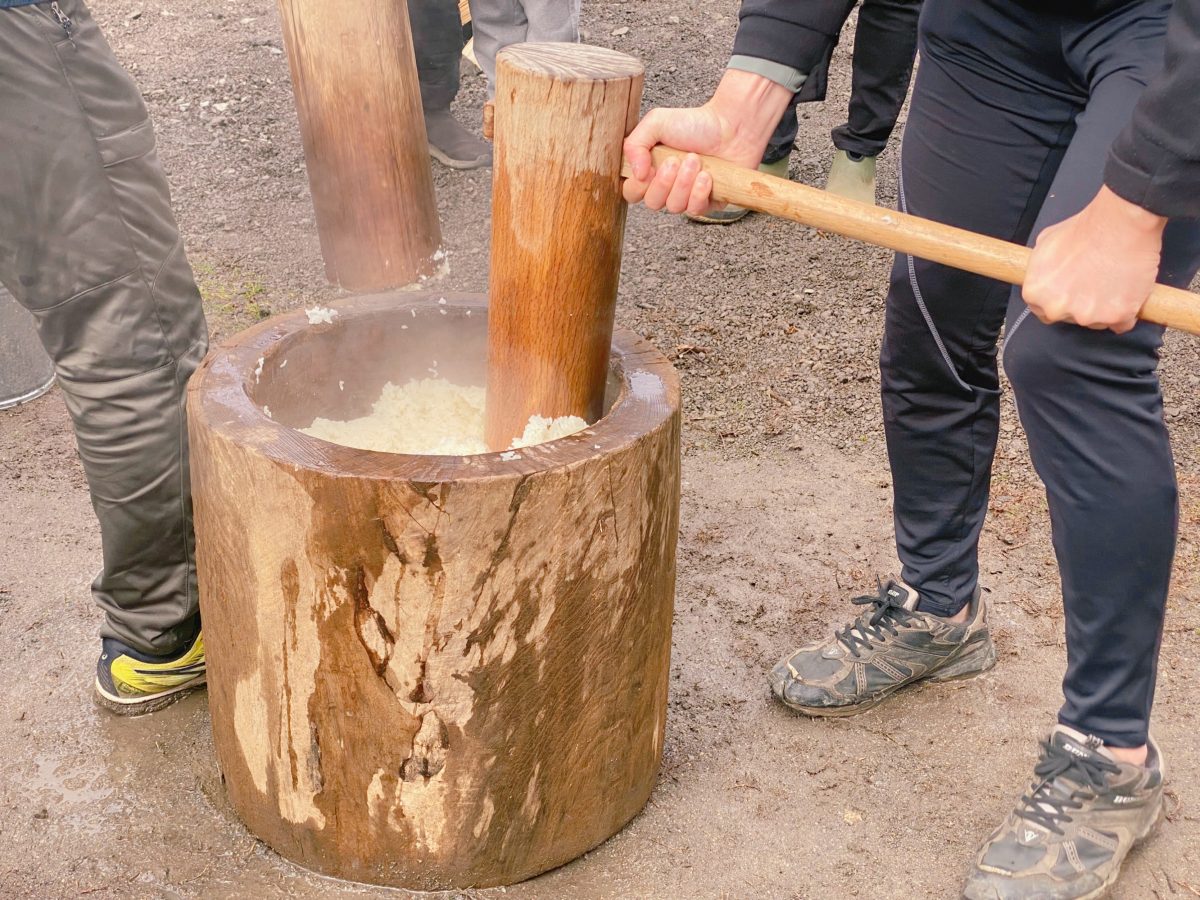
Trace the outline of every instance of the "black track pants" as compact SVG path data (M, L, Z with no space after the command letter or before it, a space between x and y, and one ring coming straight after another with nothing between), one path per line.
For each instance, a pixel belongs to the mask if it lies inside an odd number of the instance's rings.
M1121 747L1145 743L1177 525L1177 489L1156 370L1163 329L1143 323L1125 336L1068 325L1045 326L1027 312L1018 289L928 262L898 255L892 272L881 361L883 411L894 484L897 543L905 580L922 592L922 609L951 615L969 599L977 583L977 542L985 514L999 419L997 341L1007 321L1003 355L1037 471L1046 487L1064 595L1069 660L1061 721ZM1051 14L1008 0L927 0L921 23L921 60L902 150L900 204L908 212L1016 242L1031 242L1040 229L1080 211L1100 189L1108 146L1126 123L1145 84L1161 67L1168 2L1133 2L1095 20ZM1200 222L1175 220L1167 228L1160 281L1186 287L1200 265Z
M461 55L464 45L460 11L456 0L409 0L408 9L424 112L429 113L447 110L459 92Z
M838 149L866 156L878 156L885 149L907 95L917 46L917 26L922 0L863 0L859 10L852 60L852 88L847 121L833 130L832 141ZM798 132L797 110L790 106L771 138L763 161L769 163L784 158L790 154ZM846 8L847 18L855 5L851 1ZM815 99L824 99L821 91Z

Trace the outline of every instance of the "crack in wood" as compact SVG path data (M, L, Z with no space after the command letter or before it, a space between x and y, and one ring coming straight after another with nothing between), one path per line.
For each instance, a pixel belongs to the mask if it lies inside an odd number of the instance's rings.
M384 678L395 644L395 637L378 611L371 606L369 592L366 586L366 570L360 563L355 570L355 576L351 591L354 604L354 623L356 633L371 662L373 669L378 677ZM376 626L377 634L384 646L382 654L372 646L363 629L368 622Z
M289 635L293 649L297 646L296 629L296 610L299 600L299 572L295 560L290 558L284 563L281 573L281 586L284 598L284 614L285 626L281 649L285 715L280 722L280 744L285 730L289 763L289 771L293 792L299 788L298 758L292 738L293 721L292 714L292 683L290 668Z
M421 658L419 661L420 672L415 685L409 696L410 701L417 704L426 704L432 702L432 698L427 689L427 683L426 679L428 662L427 658Z
M523 504L531 490L530 475L524 475L517 484L509 505L509 517L499 544L491 554L487 567L476 581L472 607L477 609L482 598L484 590L500 564L507 558L510 546L510 539ZM485 638L494 631L494 627L486 631L483 624L469 635L464 643L463 656L468 655L475 646L484 644Z
M618 522L618 516L612 470L612 464L611 459L606 465L607 482L609 490L610 509L612 518L614 539L618 556L620 553L620 540Z
M435 711L430 710L422 716L420 728L414 737L410 757L401 764L399 775L404 782L413 782L419 779L429 779L439 774L445 766L449 744L449 733L444 723Z
M382 517L377 520L380 524L381 536L385 546L389 553L399 559L403 565L407 562L399 547L395 536L392 534L386 517Z
M437 629L445 599L445 571L436 533L423 528L410 511L405 510L424 535L424 550L421 565L431 589L432 597L426 617L424 639L414 662L418 669L414 686L405 694L394 673L388 670L396 650L397 636L389 627L384 617L371 603L364 565L356 566L353 590L355 628L360 642L367 654L374 671L399 698L413 704L428 705L435 699L428 677L428 662L431 653L440 649L437 638ZM390 530L385 517L380 519L382 540L391 553L406 570L410 563L397 538ZM425 498L433 503L432 497L427 493Z
M308 760L310 780L314 790L314 794L320 794L324 788L324 779L321 766L322 762L319 730L315 721L310 721L309 725L310 735L310 752Z
M428 660L431 652L437 649L437 629L441 616L445 600L445 576L444 567L435 530L427 536L425 544L424 569L433 594L426 620L425 635L419 658L420 672L416 688L412 691L411 700L418 703L432 703L435 698L427 677Z

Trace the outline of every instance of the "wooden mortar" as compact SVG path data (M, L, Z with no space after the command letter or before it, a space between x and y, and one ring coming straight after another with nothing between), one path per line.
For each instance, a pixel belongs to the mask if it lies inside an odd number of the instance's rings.
M366 414L385 382L427 376L431 367L457 383L485 382L487 307L479 296L397 293L339 301L332 324L310 325L304 311L276 317L238 335L210 355L188 386L198 564L214 739L229 798L248 828L284 856L328 875L413 889L431 890L509 884L563 864L609 838L642 808L657 779L666 713L680 480L678 380L668 362L648 344L619 328L614 335L607 414L584 432L508 456L497 453L466 457L405 456L350 449L299 433L317 415L341 418Z

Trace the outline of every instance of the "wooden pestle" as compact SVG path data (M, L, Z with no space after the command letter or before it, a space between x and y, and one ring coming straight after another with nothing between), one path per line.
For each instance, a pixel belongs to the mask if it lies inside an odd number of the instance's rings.
M505 450L534 414L550 417L574 415L593 423L603 412L626 212L621 193L622 142L639 117L643 78L642 64L626 54L585 45L544 43L511 45L497 56L486 437L490 449Z
M1027 247L900 212L853 201L828 192L749 169L716 158L701 156L702 166L713 178L713 197L718 202L734 204L897 251L1017 285L1023 284L1031 251ZM1143 320L1200 335L1200 298L1188 291L1157 284L1138 315ZM651 150L656 168L672 157L684 157L684 152L660 145ZM627 177L631 174L626 163L621 173Z

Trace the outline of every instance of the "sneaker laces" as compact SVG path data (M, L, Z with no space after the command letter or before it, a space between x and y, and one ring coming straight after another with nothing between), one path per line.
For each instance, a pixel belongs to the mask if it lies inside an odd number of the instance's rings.
M1097 755L1080 757L1049 740L1041 740L1042 756L1034 770L1037 781L1031 792L1022 796L1016 815L1059 835L1064 833L1060 826L1073 820L1068 810L1077 810L1083 807L1083 802L1107 787L1107 775L1119 773L1119 766ZM1072 790L1057 781L1062 777L1079 786Z
M880 584L876 595L865 595L852 598L851 602L856 605L872 605L874 609L859 616L854 622L835 632L835 638L856 659L860 657L860 649L871 650L876 642L883 642L887 637L898 634L897 626L904 626L915 617L914 613L906 608L892 596L886 585Z

